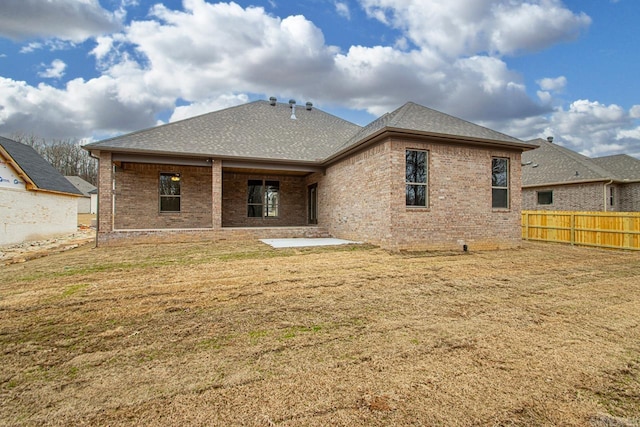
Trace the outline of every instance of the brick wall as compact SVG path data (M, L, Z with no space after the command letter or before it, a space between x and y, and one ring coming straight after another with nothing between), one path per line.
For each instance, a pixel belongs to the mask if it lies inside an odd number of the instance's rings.
M520 244L521 177L520 152L506 151L429 142L389 139L381 143L349 157L329 167L325 177L316 176L319 180L318 192L320 199L319 225L326 226L334 236L362 240L395 250L446 249L461 249L464 243L472 250L513 247ZM427 150L429 154L429 206L425 208L407 208L405 200L405 149ZM491 206L491 160L493 156L510 158L510 209L494 210Z
M604 182L591 183L543 187L529 188L523 189L523 209L528 210L552 210L575 211L604 211ZM537 194L540 191L553 191L553 203L550 205L538 205ZM614 188L614 207L608 205L608 194L609 190L607 187L607 211L613 211L617 210L618 196L619 192Z
M632 183L630 184L620 185L619 190L620 210L627 212L636 212L640 211L640 183Z
M150 229L161 228L172 229L195 228L211 228L213 215L212 208L212 168L202 167L127 163L123 163L122 167L118 167L115 173L115 193L116 197L114 223L114 229ZM166 173L181 173L181 211L176 213L159 212L159 177L161 172Z
M249 174L230 172L222 172L222 227L267 227L302 226L307 224L306 205L306 191L305 179L301 177L282 175ZM248 180L266 180L279 181L279 194L280 200L278 217L258 218L248 218Z
M113 170L112 157L110 152L100 152L99 159L98 182L98 214L97 218L98 222L98 234L111 232L113 229L113 218L112 214L113 202Z

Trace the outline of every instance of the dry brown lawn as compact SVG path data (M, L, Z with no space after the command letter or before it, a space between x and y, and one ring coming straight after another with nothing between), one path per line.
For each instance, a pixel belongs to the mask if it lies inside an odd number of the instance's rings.
M475 253L391 253L368 246L275 250L256 242L198 242L93 249L92 245L0 268L0 425L144 425L349 426L353 425L494 426L638 426L640 421L640 254L530 243L518 250Z

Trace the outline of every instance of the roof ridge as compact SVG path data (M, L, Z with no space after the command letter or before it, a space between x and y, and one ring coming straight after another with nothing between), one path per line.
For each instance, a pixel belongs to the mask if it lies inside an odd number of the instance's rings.
M591 158L561 145L542 140L544 145L552 149L557 152L559 152L577 162L582 166L605 179L619 179L616 174L605 168L599 165Z
M404 104L389 114L392 114L393 116L390 122L398 123L407 113L409 109L411 106L415 106L416 104L410 101Z

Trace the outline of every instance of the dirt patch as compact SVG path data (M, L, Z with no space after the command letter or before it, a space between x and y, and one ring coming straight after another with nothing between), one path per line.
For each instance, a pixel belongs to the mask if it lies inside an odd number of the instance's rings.
M393 254L368 246L276 250L256 242L200 243L94 248L90 245L2 268L0 302L0 425L230 425L281 426L370 425L565 425L569 426L638 425L640 386L640 254L530 243L520 250L462 254Z

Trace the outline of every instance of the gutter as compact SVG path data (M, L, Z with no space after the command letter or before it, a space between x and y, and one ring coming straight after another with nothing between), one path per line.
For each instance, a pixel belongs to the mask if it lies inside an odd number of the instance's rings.
M522 185L522 188L534 188L556 186L572 185L587 184L592 183L605 182L607 179L585 179L587 180L571 181L566 181L546 183L534 184ZM608 185L614 182L618 183L621 181L610 180L612 181L605 185ZM625 181L625 183L631 183L626 181Z

